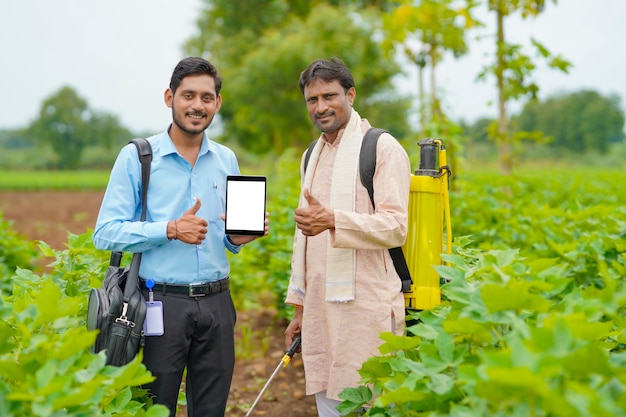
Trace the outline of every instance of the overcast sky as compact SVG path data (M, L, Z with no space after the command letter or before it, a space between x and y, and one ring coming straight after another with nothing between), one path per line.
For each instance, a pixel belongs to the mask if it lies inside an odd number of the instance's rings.
M1 2L0 9L3 22L0 26L0 129L24 127L37 117L42 101L65 85L69 85L88 101L90 108L111 113L119 117L123 125L138 133L162 131L171 121L170 111L163 104L163 91L167 88L172 69L183 56L182 43L196 32L195 22L202 4L199 0L16 0ZM541 88L540 98L561 91L574 91L584 88L593 89L603 94L616 94L626 100L626 49L623 44L626 39L626 0L560 0L556 6L550 3L546 12L537 19L521 22L514 18L506 22L507 38L514 42L527 44L533 36L554 53L558 53L573 63L570 73L564 74L541 67L536 76ZM470 55L457 61L447 56L438 74L447 111L453 116L472 121L481 116L495 116L495 107L488 103L496 98L492 80L478 83L475 78L481 67L490 61L491 42L478 43L472 41ZM407 68L408 78L402 85L403 90L416 91L414 70ZM482 12L481 16L493 28L491 15Z

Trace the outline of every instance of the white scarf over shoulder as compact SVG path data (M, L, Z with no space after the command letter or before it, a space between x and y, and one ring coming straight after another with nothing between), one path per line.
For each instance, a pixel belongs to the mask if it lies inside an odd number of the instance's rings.
M334 209L352 212L355 210L356 186L359 155L363 137L361 129L361 116L353 109L351 117L341 137L333 169L330 193L330 209ZM355 249L332 247L330 240L330 232L328 238L326 262L326 301L335 302L345 302L354 300L355 294L356 262ZM288 292L302 296L305 292L305 270L306 238L300 230L296 228L292 269L292 275ZM302 189L311 189L311 184L324 141L318 140L311 154L305 175ZM299 207L306 207L308 203L301 193Z

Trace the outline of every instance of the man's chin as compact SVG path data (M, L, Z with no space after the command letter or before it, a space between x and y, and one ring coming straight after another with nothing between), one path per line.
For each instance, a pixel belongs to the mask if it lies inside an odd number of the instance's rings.
M209 126L210 122L206 123L201 123L203 124L194 123L188 123L182 124L176 123L181 130L188 134L195 135L203 133Z
M330 123L325 123L323 124L319 123L315 123L316 127L322 132L325 133L333 130L333 125Z

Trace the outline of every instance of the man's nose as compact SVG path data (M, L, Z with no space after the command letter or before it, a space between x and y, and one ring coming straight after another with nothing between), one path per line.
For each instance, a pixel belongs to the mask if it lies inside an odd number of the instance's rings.
M203 109L203 102L201 97L197 97L193 99L191 105L194 110L199 110Z
M317 101L316 112L319 113L324 113L328 108L328 102L326 101L327 100L321 99Z

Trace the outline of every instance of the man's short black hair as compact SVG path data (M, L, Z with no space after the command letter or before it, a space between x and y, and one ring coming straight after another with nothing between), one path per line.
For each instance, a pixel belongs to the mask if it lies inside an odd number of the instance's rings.
M199 57L187 57L180 61L175 68L172 74L169 86L173 93L175 93L183 78L192 75L200 75L205 74L211 76L215 82L216 94L219 95L221 90L222 80L217 71L216 67L208 61Z
M326 82L331 82L337 79L346 92L351 88L355 86L354 80L348 68L341 59L334 57L329 60L325 59L320 59L313 62L301 73L299 81L299 87L304 94L304 87L314 80L320 79Z

